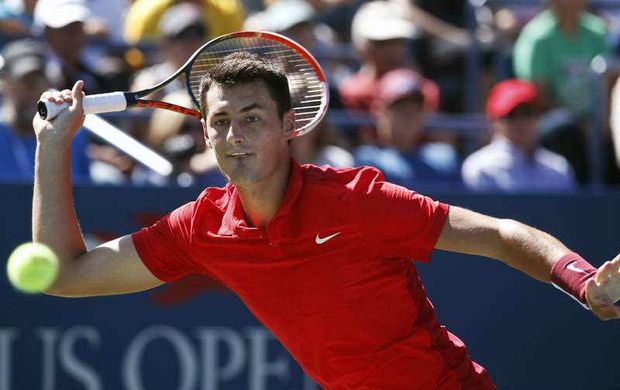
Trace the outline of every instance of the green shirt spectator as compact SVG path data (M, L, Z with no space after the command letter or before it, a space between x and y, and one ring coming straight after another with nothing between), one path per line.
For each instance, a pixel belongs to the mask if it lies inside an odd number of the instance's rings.
M545 90L551 100L552 105L560 105L566 107L576 116L582 117L588 112L591 99L589 69L590 62L595 56L608 54L609 50L606 38L607 33L604 21L600 18L584 11L579 17L578 23L572 34L568 34L560 28L557 17L552 10L546 10L539 14L526 25L518 39L514 51L514 69L518 78L534 81Z

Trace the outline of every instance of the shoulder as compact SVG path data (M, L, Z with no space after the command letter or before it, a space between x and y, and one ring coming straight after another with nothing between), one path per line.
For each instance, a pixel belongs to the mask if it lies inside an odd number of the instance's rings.
M375 182L384 180L383 174L376 168L367 166L363 166L351 168L335 168L328 166L323 166L319 167L314 165L307 164L301 166L302 172L305 178L304 182L310 186L327 186L340 187L344 189L355 191L359 190L363 188L367 188Z
M338 146L332 145L325 145L321 150L317 159L317 165L330 165L336 167L350 167L354 166L354 159L352 154L348 151Z
M374 81L370 78L363 72L357 72L344 79L339 85L339 89L340 93L357 93L361 91L365 91L372 90L374 85Z
M441 142L433 142L422 145L419 149L418 154L428 165L440 171L444 172L457 169L459 164L458 154L453 146L447 143Z
M607 28L604 19L598 16L594 15L590 13L584 13L581 18L581 24L584 29L592 34L597 35L604 38L607 34Z
M536 158L539 163L545 167L552 170L562 174L568 174L572 169L569 162L563 156L542 147L537 150L536 154Z
M230 194L227 187L222 188L210 187L206 189L193 201L188 202L178 207L169 213L163 218L159 220L172 228L177 228L181 230L189 237L196 231L202 231L214 228L221 222L230 198Z
M542 12L525 25L519 37L518 41L520 42L535 41L543 39L548 37L556 30L557 22L551 11L546 10Z
M215 209L219 210L223 212L226 210L228 204L231 199L232 195L232 188L228 185L223 187L208 187L200 193L195 202L197 207L203 207Z
M499 158L502 153L497 149L493 143L490 144L485 146L474 152L465 159L462 166L463 172L467 171L468 173L480 171L486 167L498 165L496 164L503 159Z

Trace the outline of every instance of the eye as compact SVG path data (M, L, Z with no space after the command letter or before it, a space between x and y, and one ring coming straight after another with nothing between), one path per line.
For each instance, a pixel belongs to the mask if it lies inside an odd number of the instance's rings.
M219 118L213 122L213 126L216 127L223 127L228 125L229 124L229 120L225 118Z
M251 116L246 117L246 121L250 123L255 123L260 121L260 119L259 117L254 115L249 115Z

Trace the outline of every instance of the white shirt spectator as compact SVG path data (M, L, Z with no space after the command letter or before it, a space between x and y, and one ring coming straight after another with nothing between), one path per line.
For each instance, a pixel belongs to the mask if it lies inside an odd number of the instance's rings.
M462 177L467 188L474 191L511 192L550 192L573 191L576 187L573 170L565 158L542 147L537 147L532 156L526 156L522 151L500 136L495 136L491 143L470 155L464 162L462 166Z

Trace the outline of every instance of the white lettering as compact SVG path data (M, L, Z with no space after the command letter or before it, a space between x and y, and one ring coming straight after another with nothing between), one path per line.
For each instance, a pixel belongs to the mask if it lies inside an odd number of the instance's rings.
M177 388L183 390L190 390L194 388L196 384L197 374L197 358L190 342L181 332L172 327L160 325L156 325L145 329L133 340L129 346L124 359L123 370L123 381L126 389L131 390L144 390L140 368L140 364L145 350L149 343L160 338L167 340L176 352L180 362L179 386Z
M222 327L214 327L210 328L198 328L197 333L201 342L203 359L202 390L218 390L218 382L229 380L241 372L245 364L246 356L244 343L241 337L231 329ZM219 358L218 341L222 341L227 345L229 352L229 358L227 364L219 366Z
M100 336L95 328L82 326L77 326L71 328L65 332L61 338L59 348L59 358L61 366L75 379L83 385L85 389L96 390L102 389L101 381L94 370L79 360L74 353L73 347L78 339L84 339L92 346L98 347L100 343Z
M12 358L11 345L14 340L18 338L19 333L17 328L0 328L0 390L11 390L11 371L12 373L11 364Z
M53 328L47 328L43 327L37 329L37 333L43 344L42 359L42 390L56 390L55 375L55 346L58 339L58 331Z
M264 328L251 328L247 331L250 342L251 348L251 355L249 360L248 381L248 388L251 390L262 390L267 389L267 382L268 376L272 375L276 376L282 381L290 381L289 368L289 359L285 356L280 355L276 361L268 362L268 342L275 339L271 333Z

